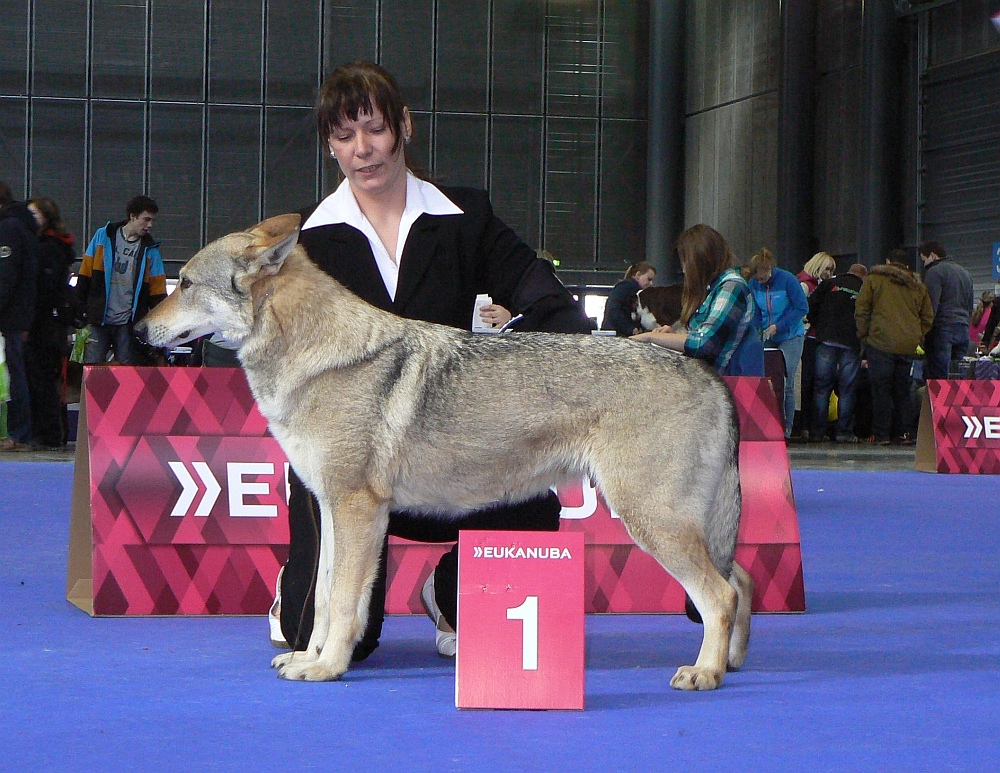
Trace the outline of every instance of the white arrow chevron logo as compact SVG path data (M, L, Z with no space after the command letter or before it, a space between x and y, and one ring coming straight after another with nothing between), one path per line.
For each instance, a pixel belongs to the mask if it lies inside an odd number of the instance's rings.
M175 516L183 516L187 514L198 492L198 487L195 481L182 462L178 461L169 461L168 465L174 473L182 487L182 491L170 515ZM191 462L195 471L205 487L206 491L194 514L196 516L208 516L211 511L221 492L221 487L209 468L208 464L202 461Z
M975 416L969 416L963 415L962 418L966 426L966 431L962 438L979 438L983 430L983 423Z

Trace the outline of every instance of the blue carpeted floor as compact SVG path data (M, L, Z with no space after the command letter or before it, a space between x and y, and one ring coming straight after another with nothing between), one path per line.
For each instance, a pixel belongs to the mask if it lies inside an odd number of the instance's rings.
M695 657L701 629L680 616L588 616L586 712L459 712L454 707L453 666L434 655L430 623L418 617L390 617L380 650L337 684L282 683L267 666L272 653L263 618L92 619L64 600L71 465L63 463L0 463L0 606L3 610L0 652L8 674L0 696L0 769L18 771L360 770L471 771L891 771L993 770L1000 755L1000 478L892 472L794 471L793 476L800 525L808 610L805 615L755 615L749 660L714 693L692 694L669 690L668 681L677 665Z

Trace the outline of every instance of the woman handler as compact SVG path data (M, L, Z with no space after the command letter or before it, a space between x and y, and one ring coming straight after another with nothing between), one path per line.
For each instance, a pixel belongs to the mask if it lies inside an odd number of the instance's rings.
M589 333L593 325L547 263L495 216L485 190L438 187L417 177L406 167L406 146L412 138L412 121L401 92L392 76L376 64L357 61L337 67L319 90L316 107L320 141L337 162L344 179L334 193L304 212L300 240L313 262L368 303L405 317L470 330L477 295L488 294L493 302L480 308L481 321L497 329L521 314L515 329ZM319 506L293 473L289 506L290 545L288 561L279 579L280 633L293 648L305 650L312 629L315 574L319 550ZM558 530L560 505L553 493L523 503L499 506L457 518L444 519L400 512L390 513L389 534L427 542L455 542L460 528ZM436 627L436 647L441 656L454 656L457 589L457 546L445 554L422 588L421 598ZM354 660L365 659L378 645L384 609L386 545L372 594L367 629L354 651Z
M684 274L681 321L687 326L687 333L672 333L666 327L632 336L706 361L722 375L764 375L763 347L756 317L754 299L747 280L736 266L736 261L723 236L707 225L699 224L684 231L678 239L677 248Z

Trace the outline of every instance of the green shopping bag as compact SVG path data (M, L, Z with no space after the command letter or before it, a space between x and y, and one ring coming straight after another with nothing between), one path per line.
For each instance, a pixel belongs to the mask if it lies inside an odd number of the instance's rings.
M73 343L69 359L70 361L78 363L83 363L84 357L84 348L90 332L88 326L75 331L73 338Z
M8 366L6 364L4 336L0 335L0 403L7 403L10 399L10 382Z

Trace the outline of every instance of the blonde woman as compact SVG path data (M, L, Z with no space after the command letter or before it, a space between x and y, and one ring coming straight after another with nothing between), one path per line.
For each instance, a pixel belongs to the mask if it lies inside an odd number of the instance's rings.
M828 279L833 275L836 269L836 262L832 255L825 251L820 251L813 256L796 276L802 286L804 294L808 297L818 287L819 283Z
M793 387L796 402L795 409L801 411L802 438L808 438L815 419L812 415L814 383L814 363L816 347L816 340L807 320L801 360L801 367L797 370ZM820 284L832 277L836 270L836 262L832 255L826 251L820 251L813 255L796 277L799 281L806 298L810 297Z

